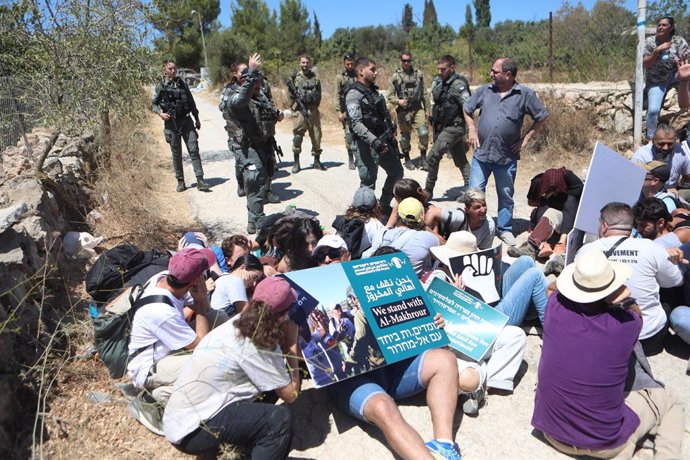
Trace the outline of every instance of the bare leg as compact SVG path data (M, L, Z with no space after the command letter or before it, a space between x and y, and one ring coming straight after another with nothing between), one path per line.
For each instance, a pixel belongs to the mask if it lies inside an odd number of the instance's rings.
M427 388L427 404L431 413L434 435L438 439L453 440L452 426L458 398L458 384L459 378L456 357L451 351L440 349L435 349L427 352L422 365L421 376L421 381Z

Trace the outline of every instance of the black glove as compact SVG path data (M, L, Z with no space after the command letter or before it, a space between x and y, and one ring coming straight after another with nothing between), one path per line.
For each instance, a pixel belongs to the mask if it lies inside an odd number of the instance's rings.
M383 153L386 147L386 143L380 139L376 139L371 145L372 149L378 153Z

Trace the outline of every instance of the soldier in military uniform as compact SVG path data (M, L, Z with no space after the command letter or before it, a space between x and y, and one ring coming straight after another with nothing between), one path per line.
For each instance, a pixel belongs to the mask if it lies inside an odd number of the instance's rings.
M299 109L298 103L294 95L290 94L293 112L297 114L293 127L293 142L294 164L291 172L298 173L301 169L299 159L304 134L308 131L312 143L313 169L326 170L320 161L321 149L321 131L319 107L322 95L321 84L319 78L312 70L310 56L305 54L300 57L300 71L292 77L292 81L307 111L307 119Z
M466 156L466 150L464 139L466 132L466 126L463 113L463 104L467 102L470 97L469 83L466 79L455 72L455 59L449 55L445 55L437 63L438 75L434 78L431 89L434 105L432 110L431 123L433 128L434 144L427 159L428 171L425 188L432 198L437 179L440 161L446 152L450 152L456 166L460 169L466 187L469 183L470 166Z
M262 77L259 71L261 59L257 53L249 57L248 66L241 76L240 85L227 101L227 109L229 122L228 126L229 132L239 147L239 159L243 174L244 186L246 191L248 218L247 233L251 235L261 226L265 217L263 209L267 199L267 183L268 175L267 166L271 149L262 118L262 106L267 99L261 94Z
M396 181L403 177L403 168L398 153L398 148L395 136L395 127L390 117L385 98L378 93L378 88L375 84L377 75L376 64L373 60L366 58L359 58L355 63L357 82L349 87L345 96L348 120L356 147L354 151L357 161L361 185L375 189L379 165L387 174L380 200L382 206L389 207L393 196L393 187Z
M237 90L240 85L240 77L243 70L247 68L247 64L236 62L230 66L230 82L225 86L221 96L221 101L219 105L219 110L221 111L226 122L226 130L228 133L228 148L233 155L235 162L235 176L238 184L237 193L238 197L244 197L246 193L244 188L243 175L238 155L241 153L241 149L230 133L230 121L228 117L229 112L227 111L229 98Z
M338 120L343 126L345 142L348 155L348 165L350 170L355 170L355 165L352 142L353 144L352 132L346 120L345 91L348 87L356 82L357 78L354 66L354 59L349 55L344 55L343 60L344 70L336 76L334 93L335 97L334 105L336 109Z
M152 102L152 111L158 115L164 122L164 132L165 138L171 149L175 174L178 183L176 191L183 192L186 188L182 160L182 138L187 148L197 180L197 189L201 191L209 191L210 187L204 180L204 175L199 152L197 130L201 128L199 113L192 95L187 85L181 78L177 77L177 70L175 62L171 60L165 60L165 80L156 86ZM190 113L195 117L197 123L193 123Z
M429 138L429 132L427 126L427 121L429 113L430 103L424 87L424 78L422 72L412 67L412 57L410 53L404 52L400 55L401 67L396 70L391 80L388 98L389 103L395 107L400 135L400 145L405 162L404 166L412 171L415 167L410 158L411 144L411 133L412 129L416 130L418 136L420 155L420 169L427 171L426 155Z

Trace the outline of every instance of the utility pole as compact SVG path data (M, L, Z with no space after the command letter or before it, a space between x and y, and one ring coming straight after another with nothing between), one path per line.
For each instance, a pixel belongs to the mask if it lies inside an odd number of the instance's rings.
M191 15L197 14L198 18L201 35L202 40L202 44L204 56L204 66L207 70L208 68L208 64L206 48L202 22L200 13L196 10L192 10Z
M637 34L638 38L636 58L635 98L634 99L634 131L633 135L634 149L636 150L641 146L642 126L642 116L643 94L644 81L643 64L643 55L645 39L646 21L646 0L638 0L637 5L638 14L637 19Z

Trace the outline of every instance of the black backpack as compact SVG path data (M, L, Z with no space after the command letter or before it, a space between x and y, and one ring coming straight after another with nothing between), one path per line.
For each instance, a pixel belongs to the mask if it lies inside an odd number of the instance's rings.
M331 225L335 228L346 243L349 251L353 260L360 259L364 251L368 249L372 245L370 244L363 248L362 241L365 227L365 223L362 219L356 218L345 220L344 216L337 216Z
M144 268L154 265L161 267L160 271L167 269L170 256L166 253L155 251L142 251L135 245L123 244L110 249L97 258L95 265L87 272L85 286L87 291L94 301L101 303L105 303L117 296L123 289L127 282Z

